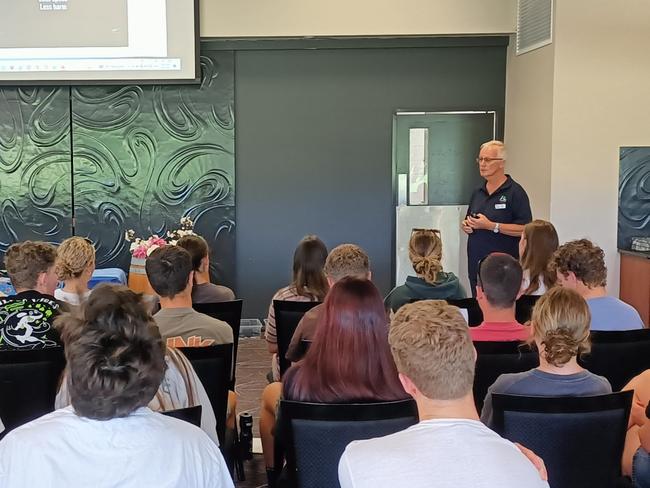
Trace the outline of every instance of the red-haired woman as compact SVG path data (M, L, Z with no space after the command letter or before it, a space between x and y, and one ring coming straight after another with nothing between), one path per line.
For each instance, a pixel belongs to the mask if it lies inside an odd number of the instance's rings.
M340 280L332 287L326 298L312 344L303 360L295 364L284 374L283 383L276 382L268 385L263 394L260 421L260 432L269 479L274 476L273 463L273 431L278 400L281 394L284 399L325 403L335 403L381 401L393 401L409 397L401 386L388 343L388 320L380 293L371 281L348 277Z

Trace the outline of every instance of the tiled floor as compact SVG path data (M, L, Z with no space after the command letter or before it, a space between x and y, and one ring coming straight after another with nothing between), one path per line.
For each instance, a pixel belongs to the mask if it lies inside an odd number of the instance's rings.
M247 412L253 414L253 432L255 437L259 437L259 415L261 394L267 383L266 375L270 368L270 358L264 338L241 338L239 342L236 374L237 378L236 391L238 395L238 413ZM236 483L237 488L260 488L266 486L266 474L263 460L261 454L255 454L252 460L244 462L246 481Z

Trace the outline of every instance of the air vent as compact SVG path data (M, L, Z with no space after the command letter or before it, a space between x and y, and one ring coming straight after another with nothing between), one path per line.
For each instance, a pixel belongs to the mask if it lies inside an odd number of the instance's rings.
M552 43L553 0L518 0L516 53L519 55Z

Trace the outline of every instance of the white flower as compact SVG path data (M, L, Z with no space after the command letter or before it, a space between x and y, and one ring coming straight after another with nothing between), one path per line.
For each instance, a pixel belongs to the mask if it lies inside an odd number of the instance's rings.
M129 249L131 253L132 252L138 247L138 246L139 245L134 242L132 242Z
M169 243L170 245L175 246L177 243L177 241L175 240L171 240Z
M147 249L147 256L150 256L152 252L159 248L161 246L153 244L151 247Z

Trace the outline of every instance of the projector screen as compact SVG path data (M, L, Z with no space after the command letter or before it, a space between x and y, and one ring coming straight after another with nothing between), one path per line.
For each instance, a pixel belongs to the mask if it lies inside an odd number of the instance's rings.
M141 82L177 81L182 82L198 81L198 0L0 0L0 83L33 82L44 83Z

